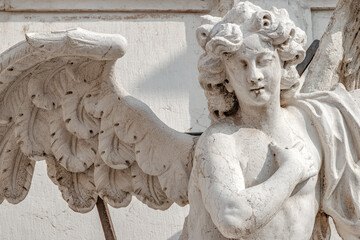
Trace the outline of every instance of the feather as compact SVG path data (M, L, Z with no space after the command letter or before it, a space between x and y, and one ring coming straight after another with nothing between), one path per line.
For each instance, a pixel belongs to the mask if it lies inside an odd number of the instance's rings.
M70 208L77 212L85 213L91 211L94 207L96 203L97 198L97 194L94 182L94 167L93 165L89 168L83 172L76 173L70 172L57 163L57 161L53 158L46 158L47 163L48 175L53 182L58 186L61 192L63 197L68 204Z
M51 146L52 152L59 163L62 166L69 171L74 172L82 172L89 168L94 162L97 153L96 148L97 144L94 139L84 140L79 138L75 135L73 135L67 131L64 121L62 119L60 109L53 112L50 117Z
M95 163L95 167L94 176L95 184L100 197L106 202L112 206L118 208L127 206L131 202L132 194L133 190L131 177L131 173L130 169L120 170L111 168L108 166L98 157Z
M134 192L137 198L145 204L152 208L156 209L165 210L169 208L173 202L169 199L163 190L157 177L146 174L141 170L137 164L134 164L131 168L131 176Z
M35 162L30 160L29 158L22 153L19 147L16 143L15 137L13 132L15 127L11 127L8 131L4 138L1 140L0 147L0 192L0 196L3 195L9 202L14 204L18 203L23 200L26 196L30 188L32 176L34 170Z
M22 152L32 160L42 160L51 152L50 147L50 140L49 127L47 113L45 110L37 108L33 105L29 98L25 100L25 101L19 110L15 123L15 133L16 141L21 147Z
M129 167L136 160L134 150L134 144L127 144L122 141L116 136L114 127L113 118L113 114L117 112L113 111L108 117L102 119L101 124L101 128L99 136L99 147L98 145L100 155L104 162L109 166L116 169L125 169ZM118 109L115 106L114 109ZM122 112L118 114L123 114Z
M10 84L9 85L7 91L3 94L1 95L0 100L0 124L7 124L13 121L16 117L16 115L25 99L27 95L27 81L26 77L24 80L21 76L18 80Z
M88 95L84 89L87 90L86 85L82 84L76 87L75 86L68 90L63 98L62 104L62 108L63 120L65 121L67 130L82 139L88 139L94 136L99 133L100 123L99 119L95 118L87 112L84 105L84 101Z
M65 66L67 65L67 59L55 58L38 66L34 71L29 80L28 89L28 94L34 105L40 108L47 110L52 110L58 108L61 104L61 97L63 94L63 89L59 88L55 83L59 81L68 81L68 79L64 79L61 73L65 70Z

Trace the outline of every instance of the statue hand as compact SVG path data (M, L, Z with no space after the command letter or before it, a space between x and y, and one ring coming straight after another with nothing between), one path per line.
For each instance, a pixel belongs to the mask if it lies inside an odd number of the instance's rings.
M275 155L275 159L277 163L278 163L280 167L286 165L291 165L291 168L295 168L299 169L300 173L300 182L304 181L318 174L318 172L314 165L314 162L311 155L306 149L303 142L299 140L293 147L289 148L283 148L278 146L273 143L272 142L269 146Z

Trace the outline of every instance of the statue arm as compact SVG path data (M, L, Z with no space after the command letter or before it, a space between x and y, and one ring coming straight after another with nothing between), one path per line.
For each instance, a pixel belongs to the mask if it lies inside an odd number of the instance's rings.
M303 170L296 162L291 160L283 161L277 171L266 181L258 185L249 188L245 188L245 181L239 160L235 153L235 147L234 140L229 139L229 137L222 134L222 136L211 136L206 139L200 140L197 148L195 154L196 163L198 171L198 185L201 192L205 207L210 214L212 220L222 234L228 238L238 238L243 237L252 233L269 222L281 207L286 199L288 199L296 185L300 182L304 180ZM287 153L287 158L295 158L291 154ZM279 149L273 151L281 150L277 147Z

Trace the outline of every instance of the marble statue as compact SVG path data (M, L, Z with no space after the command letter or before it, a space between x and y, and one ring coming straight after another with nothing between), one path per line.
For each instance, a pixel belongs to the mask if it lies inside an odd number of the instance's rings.
M359 191L359 161L355 151L359 152L359 111L349 95L341 85L331 92L297 93L301 83L295 67L304 57L305 33L295 26L285 10L274 9L266 11L250 3L239 3L222 18L204 17L205 24L198 29L197 36L200 44L206 52L199 59L200 84L204 88L213 122L197 143L189 187L190 212L187 220L188 234L183 239L320 239L323 227L322 214L328 214L333 217L339 232L344 239L356 239L360 238ZM351 180L347 178L347 174L351 175Z
M0 55L0 203L5 199L15 204L23 200L29 190L35 162L46 159L50 179L57 185L72 210L85 213L93 208L98 196L113 207L126 207L134 195L149 207L165 210L174 202L182 206L190 203L190 210L180 239L329 239L328 216L333 217L339 235L345 239L360 239L360 112L356 103L358 92L350 93L340 84L331 91L320 91L309 93L299 93L303 83L294 67L304 59L305 32L295 26L284 9L264 10L248 2L241 2L233 7L224 17L203 16L203 24L196 32L198 42L205 52L199 59L199 81L206 95L212 124L199 138L175 131L162 123L146 105L126 92L121 86L114 73L114 62L125 54L126 40L119 35L99 34L80 29L42 34L27 34L25 40Z

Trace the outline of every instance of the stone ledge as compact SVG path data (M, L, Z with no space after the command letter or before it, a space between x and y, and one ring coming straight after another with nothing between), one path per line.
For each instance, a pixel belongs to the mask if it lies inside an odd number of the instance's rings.
M218 2L218 0L184 0L180 1L174 0L142 0L128 1L108 0L102 1L90 0L86 0L79 2L74 2L70 0L29 0L25 1L21 0L0 0L0 11L11 12L191 12L210 12Z

